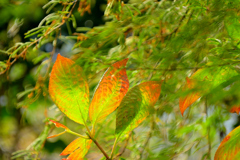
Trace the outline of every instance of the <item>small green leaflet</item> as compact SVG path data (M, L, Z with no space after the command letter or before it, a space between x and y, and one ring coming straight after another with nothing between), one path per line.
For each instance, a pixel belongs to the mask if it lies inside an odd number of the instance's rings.
M73 61L58 54L57 59L53 67L50 78L49 85L49 93L52 99L61 111L68 117L74 121L78 123L82 124L86 121L88 116L89 98L89 91L87 82L85 78L81 67L77 65Z
M150 81L148 82L144 82L132 88L128 91L126 95L123 99L120 105L117 110L116 123L116 135L119 136L123 134L127 133L131 131L135 128L148 116L150 107L153 107L157 101L160 95L161 87L161 82L157 81Z

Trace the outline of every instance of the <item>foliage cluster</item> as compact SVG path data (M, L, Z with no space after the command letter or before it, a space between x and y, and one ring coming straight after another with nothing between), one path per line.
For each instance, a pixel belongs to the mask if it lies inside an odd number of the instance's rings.
M83 101L87 100L78 95L85 90L89 90L89 97L94 102L94 96L101 84L97 85L104 71L118 61L129 58L125 68L129 81L130 88L145 81L162 81L161 88L161 94L156 104L148 110L150 114L138 128L120 138L113 153L118 157L133 159L197 159L214 159L231 159L223 156L238 157L239 144L238 140L240 129L237 128L225 137L235 126L226 126L226 121L231 117L237 117L235 112L239 112L240 99L239 84L239 76L240 26L238 12L240 5L239 0L188 0L184 1L162 0L131 0L127 1L109 0L105 4L104 18L105 24L93 27L83 27L80 22L84 16L94 14L94 7L97 1L91 0L52 0L48 2L40 1L46 3L43 8L46 12L46 16L39 22L38 26L26 32L26 42L13 41L10 48L4 48L1 42L0 73L1 99L8 99L8 102L3 104L0 120L2 124L18 123L5 116L8 112L3 107L12 106L17 106L24 125L41 126L35 140L24 149L18 151L13 154L13 158L34 159L43 159L41 153L52 152L45 149L53 140L45 141L51 132L59 133L48 120L48 118L63 122L66 131L75 133L67 128L74 128L80 133L86 132L86 128L78 126L66 118L58 109L62 111L71 119L79 123L84 122L80 119L71 118L51 94L54 89L61 90L58 86L48 91L50 73L58 53L75 61L74 65L83 67L77 70L85 74L87 87L79 89L76 93ZM118 118L119 108L94 127L96 131L93 141L97 139L99 144L103 144L104 152L110 152L115 138L115 114ZM99 148L93 145L86 156L88 160L99 152ZM66 146L75 138L58 136L58 137ZM77 106L74 102L62 97L61 103ZM16 88L10 87L5 91L5 84L12 85L21 80L21 84L16 84ZM15 21L17 29L24 23L20 20ZM74 108L68 111L72 114L79 114ZM90 115L91 122L98 121L95 117ZM61 149L54 145L54 153ZM2 130L0 133L6 137L6 131ZM43 50L47 46L51 46L50 50ZM61 126L58 122L53 121L57 126ZM10 33L15 36L13 28ZM28 62L28 67L22 62ZM91 140L91 130L88 134ZM68 75L68 79L75 78ZM96 112L90 108L89 112ZM8 3L4 1L0 4ZM118 107L113 107L112 111ZM102 157L102 153L97 156ZM64 96L63 92L60 96ZM51 101L55 101L56 105Z

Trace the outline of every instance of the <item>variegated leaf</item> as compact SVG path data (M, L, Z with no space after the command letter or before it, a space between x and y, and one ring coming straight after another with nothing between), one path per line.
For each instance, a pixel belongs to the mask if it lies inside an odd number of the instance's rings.
M124 60L117 62L112 65L112 67L108 68L101 80L96 90L89 109L89 117L93 124L101 120L108 115L114 111L119 105L122 99L127 92L129 87L129 83L126 72L126 69L124 68L126 64L128 59L124 59Z
M85 120L86 121L88 116L89 96L89 91L87 82L85 78L81 67L77 65L73 61L58 54L57 59L53 67L50 78L49 85L49 93L52 99L56 104L61 111L68 117L74 121L83 125Z
M132 88L128 91L126 95L123 99L118 109L117 108L116 129L116 135L119 136L126 133L131 131L135 128L148 116L150 107L153 107L157 101L160 95L161 87L161 82L155 81L148 81L150 82L145 82L138 85Z

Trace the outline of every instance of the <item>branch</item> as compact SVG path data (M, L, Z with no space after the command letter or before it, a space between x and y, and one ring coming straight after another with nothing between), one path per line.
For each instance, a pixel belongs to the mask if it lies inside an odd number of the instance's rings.
M149 67L143 68L127 68L127 70L146 70L161 71L175 71L184 70L201 69L206 68L219 67L223 66L232 65L240 63L240 61L236 61L231 63L230 62L224 63L223 64L209 65L198 67L199 66L194 67L180 68L175 67L177 68L147 68Z
M154 118L152 115L151 127L149 132L148 133L147 139L146 140L141 151L140 152L140 158L139 159L141 160L143 156L144 151L148 144L150 139L151 139L153 130L154 130Z
M132 133L132 131L128 136L128 138L127 138L122 151L116 155L113 159L117 159L116 158L121 156L125 151L127 146Z
M211 159L211 147L212 149L211 145L210 132L210 126L207 126L207 130L208 144L208 154L207 154L209 159ZM207 102L207 98L206 96L205 103L205 107L206 117L206 122L208 118L208 110L207 112L208 108Z
M89 135L92 133L90 132L86 134L89 136L89 137L96 145L104 155L106 158L106 160L110 160L109 156L107 154L101 146L96 140L96 139L91 136L93 135Z
M24 57L24 54L25 56L27 49L28 51L28 48L37 43L41 40L46 37L55 30L59 28L63 25L65 24L67 18L68 19L69 19L73 11L73 10L75 7L78 0L75 0L73 3L73 5L70 11L69 12L68 16L62 20L62 22L57 26L47 32L41 37L32 42L27 46L26 47L20 54L16 55L16 57L12 60L14 61L11 61L11 57L9 57L9 59L7 61L7 65L8 65L5 70L4 69L1 73L0 71L0 75L4 74L4 73L10 69L11 65L13 65L13 63L15 63L18 58L23 57Z

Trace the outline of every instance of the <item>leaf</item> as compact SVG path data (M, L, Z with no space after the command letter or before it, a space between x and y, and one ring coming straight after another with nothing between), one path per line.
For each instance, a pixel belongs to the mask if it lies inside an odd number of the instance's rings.
M210 68L199 69L190 77L192 78L185 78L187 79L187 83L184 88L186 89L184 90L189 90L195 88L196 88L200 85L198 84L204 84L205 81L205 85L201 86L202 89L201 92L193 92L189 94L185 97L180 97L179 101L179 105L182 116L184 112L184 111L199 98L204 95L208 93L211 93L212 90L221 84L225 82L238 74L235 70L230 67L226 66L222 67Z
M53 124L54 122L54 125L58 128L63 128L66 130L58 134L47 137L49 140L49 138L53 138L61 135L65 133L67 132L65 131L69 131L69 128L62 124L53 120L49 119L49 122L50 120Z
M90 105L89 112L90 119L92 122L94 124L102 119L111 113L118 107L122 100L124 96L127 92L129 87L129 82L127 77L126 70L127 69L123 68L126 64L128 60L129 59L124 59L124 60L117 62L112 65L112 67L108 68L101 80L95 92L94 96Z
M161 83L157 81L148 81L150 82L145 82L138 85L132 88L128 91L126 95L123 99L120 105L117 110L116 127L116 134L119 136L126 133L131 131L135 128L147 117L149 113L149 109L154 106L158 99L160 95L161 87Z
M87 153L90 147L92 140L85 139L81 138L78 138L76 139L69 144L63 151L60 155L69 155L66 160L83 160L84 157Z
M239 16L235 13L233 14L231 14L225 17L224 24L228 33L228 35L232 38L234 43L236 44L234 45L238 45L238 44L240 40L240 29Z
M52 99L56 104L61 111L68 117L74 121L78 123L83 124L87 119L88 114L89 96L89 91L87 82L83 74L82 68L74 63L73 61L67 58L62 57L59 53L57 59L53 67L50 78L49 85L49 93Z
M215 154L214 160L235 160L239 159L240 151L240 140L239 142L240 136L240 126L239 126L236 128L227 135L223 140L217 150Z
M193 103L198 99L200 98L200 93L196 92L194 93L192 93L188 95L185 97L180 97L179 101L179 105L182 116L184 112L192 103ZM193 81L187 77L186 76L187 83L185 87L188 89L192 89L194 86L195 85Z
M230 112L232 113L236 112L238 115L240 111L240 106L233 106L232 108L231 106Z
M49 122L50 120L53 124L54 122L54 125L58 128L64 128L65 130L69 130L69 128L64 125L60 123L50 119Z

